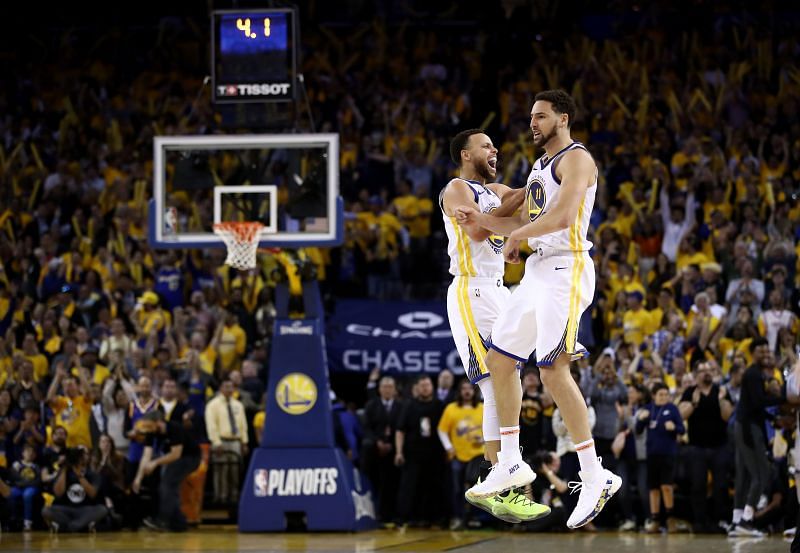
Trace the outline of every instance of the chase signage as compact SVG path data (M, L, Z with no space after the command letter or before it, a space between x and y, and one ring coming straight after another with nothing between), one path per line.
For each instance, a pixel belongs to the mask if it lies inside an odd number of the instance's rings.
M450 330L444 302L380 302L368 300L340 300L332 317L329 321L326 339L329 366L332 371L346 371L369 372L377 366L384 372L421 373L437 373L446 367L458 374L464 373Z

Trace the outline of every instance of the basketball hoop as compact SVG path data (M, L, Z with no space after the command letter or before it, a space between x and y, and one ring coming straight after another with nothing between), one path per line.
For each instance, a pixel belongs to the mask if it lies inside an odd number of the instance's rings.
M257 222L224 222L213 224L214 233L225 242L228 254L225 263L234 268L242 270L252 269L256 267L256 258L260 233L264 225Z

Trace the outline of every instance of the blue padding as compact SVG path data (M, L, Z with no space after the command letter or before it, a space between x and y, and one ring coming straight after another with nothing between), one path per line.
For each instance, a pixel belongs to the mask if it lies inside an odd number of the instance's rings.
M344 531L367 530L375 527L375 516L374 503L368 481L352 464L338 448L309 448L275 449L259 448L254 451L239 502L239 530L243 532L281 532L286 530L286 513L304 513L308 531Z

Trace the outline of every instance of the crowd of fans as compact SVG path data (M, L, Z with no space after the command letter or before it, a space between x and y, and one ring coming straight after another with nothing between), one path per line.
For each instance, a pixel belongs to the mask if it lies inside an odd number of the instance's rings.
M156 31L129 30L126 38L142 45L141 55L97 45L121 39L92 31L63 32L43 61L20 55L0 90L0 492L12 526L73 530L140 525L178 530L199 521L204 494L218 507L236 505L241 467L264 424L262 410L276 278L298 285L302 267L312 263L328 297L443 298L447 262L435 196L453 174L445 146L458 129L483 125L500 150L499 182L523 187L535 153L527 129L531 97L541 89L565 87L581 108L572 135L587 144L601 171L591 239L598 278L593 307L582 320L580 341L598 354L575 365L574 374L590 403L598 452L626 484L597 525L624 529L717 531L722 521L735 536L792 527L797 506L790 449L797 424L788 405L797 403L800 228L800 126L797 122L800 46L791 18L694 6L691 23L679 16L680 6L656 2L643 12L621 6L612 17L586 17L565 28L559 3L505 1L478 24L465 8L446 2L418 7L349 3L349 24L321 4L303 15L303 71L316 130L339 132L341 180L347 215L345 245L332 251L311 249L262 256L257 271L240 273L223 266L222 251L154 251L146 241L146 207L152 176L153 135L230 133L230 112L216 111L200 91L206 69L196 53L209 39L195 27L169 18ZM382 522L450 522L454 528L480 519L461 502L463 486L480 472L480 404L475 391L444 373L435 387L426 377L399 393L394 379L371 375L376 394L361 415L364 443L343 445L372 478ZM539 476L530 492L555 512L529 529L560 528L572 502L568 484L578 473L574 448L532 362L523 375L522 443ZM520 281L522 264L507 267L507 285ZM336 390L345 400L361 391Z

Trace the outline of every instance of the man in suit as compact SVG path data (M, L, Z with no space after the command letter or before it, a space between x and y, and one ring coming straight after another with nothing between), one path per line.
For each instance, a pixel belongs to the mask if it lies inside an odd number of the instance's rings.
M394 445L396 428L402 409L402 403L397 397L397 388L394 378L386 376L380 379L377 396L369 400L364 408L363 425L364 439L362 443L362 460L364 469L373 484L378 500L378 518L384 523L391 523L395 517L399 476L399 469L394 465L395 450Z

